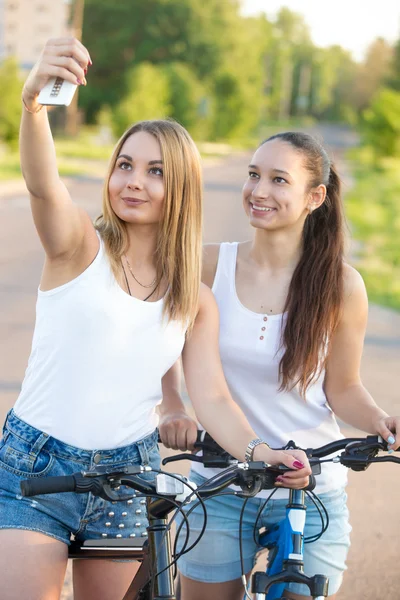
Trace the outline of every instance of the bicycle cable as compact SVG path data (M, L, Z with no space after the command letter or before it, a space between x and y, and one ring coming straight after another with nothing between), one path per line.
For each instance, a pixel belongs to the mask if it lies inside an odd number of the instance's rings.
M156 557L165 541L167 533L169 532L179 513L182 513L182 520L176 532L173 551L173 558L169 564L161 570L150 576L143 586L144 588L151 583L151 592L154 593L155 580L164 572L174 566L175 570L173 576L175 579L177 562L183 555L189 552L197 545L204 534L207 523L207 512L205 506L205 502L218 496L231 495L244 498L238 491L216 493L204 499L199 496L198 491L220 477L221 473L218 474L206 481L197 488L193 488L187 480L183 483L193 491L182 504L178 504L175 500L168 499L171 503L176 506L176 510L169 522L157 548L155 556ZM320 515L322 525L322 529L319 534L306 539L304 543L311 543L318 540L326 530L329 524L329 517L326 508L318 496L311 492L305 492L316 507ZM199 506L200 504L203 510L204 518L202 529L193 543L187 548L190 537L190 531L189 516L193 510ZM243 544L242 536L243 532L243 521L245 508L250 497L245 497L243 505L241 510L239 522L239 547L242 577L241 577L246 598L252 600L248 592L248 586L244 569ZM276 487L263 503L258 511L253 532L254 541L258 544L255 537L256 527L260 517L267 504L277 490ZM186 532L184 544L179 552L177 552L177 545L179 536L184 525L186 525ZM186 513L183 508L184 504L188 504L193 495L197 497L197 501ZM163 474L182 482L180 477L164 471L153 469L155 473ZM143 496L147 496L155 498L166 499L162 496L157 494L152 495L141 494ZM317 504L318 500L326 516L326 525L321 511ZM234 470L237 466L232 466L225 470L224 473ZM155 557L152 568L151 573L154 569L156 558Z
M171 568L174 564L174 559L164 568L157 572L153 575L152 573L154 572L156 564L157 556L166 540L167 533L171 530L172 523L168 523L159 543L155 553L153 563L151 568L149 581L144 585L148 585L149 582L151 586L151 592L152 598L154 595L154 588L156 579L160 575L165 571ZM180 511L180 507L177 502L173 500L168 500L176 506L176 512ZM187 527L189 532L189 522L187 519ZM182 519L186 520L186 516L184 514ZM184 542L187 543L188 540L188 535Z
M189 521L181 509L181 505L175 500L168 498L168 502L171 502L177 509L167 525L156 550L151 572L152 573L156 564L157 555L165 542L167 534L170 533L172 525L178 512L182 512L184 521L187 523L187 533L184 546L188 544L190 531ZM165 567L151 576L149 580L145 585L151 582L152 590L157 577L172 567L178 559L173 557L173 560ZM192 491L189 497L196 495L200 504L202 505L205 520L207 520L207 514L203 499L197 494L197 489L193 487L187 481L183 483ZM182 478L173 473L169 473L160 469L153 469L153 473L158 473L165 475L182 483ZM153 496L158 497L165 499L163 496Z
M179 552L166 567L154 574L145 584L146 585L151 582L153 587L156 578L162 573L174 566L182 555L190 551L200 540L204 533L207 522L207 514L204 503L208 498L202 499L197 491L214 480L219 478L222 475L219 473L212 478L205 481L202 485L197 488L193 488L187 480L183 483L193 491L180 506L174 500L168 500L178 508L170 520L160 541L157 551L160 549L165 541L167 533L170 532L172 526L179 512L181 512L185 523L187 527L187 530L183 547L184 551ZM188 548L186 548L190 534L190 527L188 519L183 509L183 505L189 501L194 495L197 496L198 500L195 506L202 505L204 516L204 523L200 534L193 544ZM153 472L164 474L181 482L182 482L182 478L174 474L159 470L153 469ZM230 467L223 472L225 473L235 469L236 469L236 465ZM209 498L213 497L217 495L224 495L224 492L211 495ZM154 495L154 497L159 497L165 500L162 496Z
M245 597L251 600L251 597L248 592L248 585L247 581L244 567L243 546L243 542L242 538L243 532L243 521L245 509L248 501L249 501L250 497L246 497L244 501L241 509L239 521L239 547L241 570L242 574L241 578L244 590Z
M222 472L215 475L196 488L195 492L198 497L198 502L188 510L186 514L188 515L198 506L200 502L203 502L208 499L202 499L198 494L199 490L221 477L222 473L226 474L236 469L236 465L229 467ZM189 548L186 548L186 542L180 552L178 558L192 550L199 542L203 535L206 528L207 522L207 516L206 511L203 505L204 520L202 528L199 535ZM208 497L210 498L221 495L229 495L233 492L218 492ZM194 494L193 492L186 498L184 504L183 502L180 508L188 504ZM183 523L181 523L178 528L175 540L177 540L181 530ZM176 541L174 547L174 553L176 549ZM172 520L175 520L175 514Z
M321 531L319 533L304 539L304 543L313 543L319 539L320 539L327 529L329 525L329 515L327 510L325 506L319 497L312 491L307 491L306 493L308 498L312 501L318 512L320 516L322 527ZM326 517L326 521L325 521L322 513L320 508L321 507ZM321 506L319 507L317 503Z
M259 543L256 537L256 531L258 531L257 526L258 528L258 522L260 518L262 513L266 507L268 503L275 493L277 492L278 488L276 488L272 490L272 491L262 504L259 509L257 515L255 523L253 530L253 538L254 542L258 545Z
M169 567L165 567L167 568L154 575L151 574L145 583L142 585L141 590L144 590L150 583L152 587L151 590L153 594L154 588L153 590L155 579L158 575ZM150 494L140 493L137 497L157 499L165 500L165 496L159 495L155 493ZM180 507L172 498L167 500L176 506L179 511ZM161 547L164 542L163 537L158 546L157 551L155 556L157 556L157 553ZM154 562L153 565L154 568ZM151 573L151 569L150 572ZM125 596L124 599L125 600Z
M153 564L151 565L150 576L143 586L144 589L147 585L151 584L153 590L156 578L165 571L169 569L175 563L177 559L173 559L168 565L153 575L154 568L156 564L156 559L157 555L165 541L167 533L170 531L175 515L173 517L167 525L156 550ZM177 475L157 469L152 469L153 472L163 474L182 482L182 479ZM172 504L176 506L177 510L175 514L179 511L181 511L181 505L174 499L168 497L168 501ZM155 493L156 494L141 494L144 496L166 500L165 496L160 495ZM192 495L197 495L196 489L192 487L189 483L185 482L185 483L192 491ZM185 514L183 514L183 518L187 523L187 531L190 531L189 523ZM198 495L199 503L204 504L203 500ZM185 541L185 545L188 542L189 532ZM206 519L206 511L204 505L203 508Z
M177 528L174 543L173 554L175 558L174 562L175 566L174 577L176 576L176 564L179 559L185 554L191 551L193 547L197 545L204 534L203 528L193 544L189 548L185 548L184 545L178 553L177 547L181 530L186 523L182 521ZM202 500L205 502L220 496L236 495L236 492L219 492L208 497ZM187 512L181 506L177 512L181 512L187 516L185 517L189 517L191 513L195 510L200 503L196 502Z

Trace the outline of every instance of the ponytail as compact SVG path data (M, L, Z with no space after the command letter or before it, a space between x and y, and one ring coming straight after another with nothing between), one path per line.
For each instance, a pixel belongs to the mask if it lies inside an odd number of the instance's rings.
M280 383L280 390L287 390L299 384L300 392L305 398L307 389L320 375L325 366L331 339L339 321L343 299L344 217L341 196L341 183L337 171L318 142L308 135L301 133L288 133L275 136L288 142L304 154L307 168L311 174L310 189L324 183L327 189L326 198L322 205L307 216L304 226L302 242L303 248L301 257L292 277L284 310L287 316L282 336L282 345L284 352L279 365Z

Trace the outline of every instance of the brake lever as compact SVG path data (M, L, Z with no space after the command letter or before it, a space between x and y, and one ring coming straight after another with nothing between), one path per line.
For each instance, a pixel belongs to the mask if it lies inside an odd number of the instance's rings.
M110 484L106 483L102 485L102 491L97 495L99 496L107 501L126 501L131 499L135 496L134 492L130 494L124 495L119 494L112 488Z
M180 460L184 460L186 459L195 462L201 462L202 464L203 460L202 457L200 457L194 454L189 454L183 453L181 454L175 455L168 457L167 457L162 460L162 465L166 466L165 465L171 462L175 462Z
M343 465L355 471L364 471L370 466L371 462L375 462L376 460L375 458L369 457L365 455L358 456L354 455L350 455L343 453L337 457L337 460L334 459L334 462L339 462Z
M400 464L400 459L399 457L389 456L382 456L380 457L376 457L372 459L370 459L370 463L389 462L394 462Z
M372 462L389 462L391 457L380 457L376 458L376 456L380 450L387 450L387 443L381 438L377 436L367 436L367 442L352 442L347 445L343 453L340 454L333 462L339 462L343 465L355 471L365 471Z

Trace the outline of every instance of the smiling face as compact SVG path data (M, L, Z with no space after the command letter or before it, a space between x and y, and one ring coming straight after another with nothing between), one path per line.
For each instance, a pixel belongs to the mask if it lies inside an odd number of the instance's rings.
M245 210L253 227L269 230L274 230L293 226L298 224L302 227L309 212L309 208L312 197L309 191L310 174L304 165L304 159L302 153L292 147L290 143L275 139L265 143L257 149L249 166L249 175L243 188L243 201Z
M145 131L139 131L134 133L124 142L119 153L109 181L109 197L112 209L119 218L127 223L149 225L158 224L162 215L165 192L164 188L162 155L160 146L156 138L151 134Z

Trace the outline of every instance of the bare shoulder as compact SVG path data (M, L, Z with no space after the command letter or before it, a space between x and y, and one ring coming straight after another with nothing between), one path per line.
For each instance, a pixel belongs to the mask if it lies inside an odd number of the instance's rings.
M368 299L364 281L360 273L353 267L345 262L343 276L344 274L344 316L349 315L353 316L357 314L361 317L367 314L368 306Z
M212 287L214 280L216 272L220 248L220 244L213 243L215 244L205 244L203 247L203 256L202 277L202 281L210 288Z
M216 308L217 304L214 295L210 287L203 283L201 283L200 288L200 311L203 307L205 308L210 307L210 308L215 306Z
M366 295L366 290L364 281L360 273L353 267L347 263L344 263L344 268L343 272L344 280L344 290L345 300L352 297L359 295Z
M199 308L196 319L196 325L202 324L203 325L207 322L214 321L219 319L219 315L218 306L211 288L202 282L200 288L199 301Z

